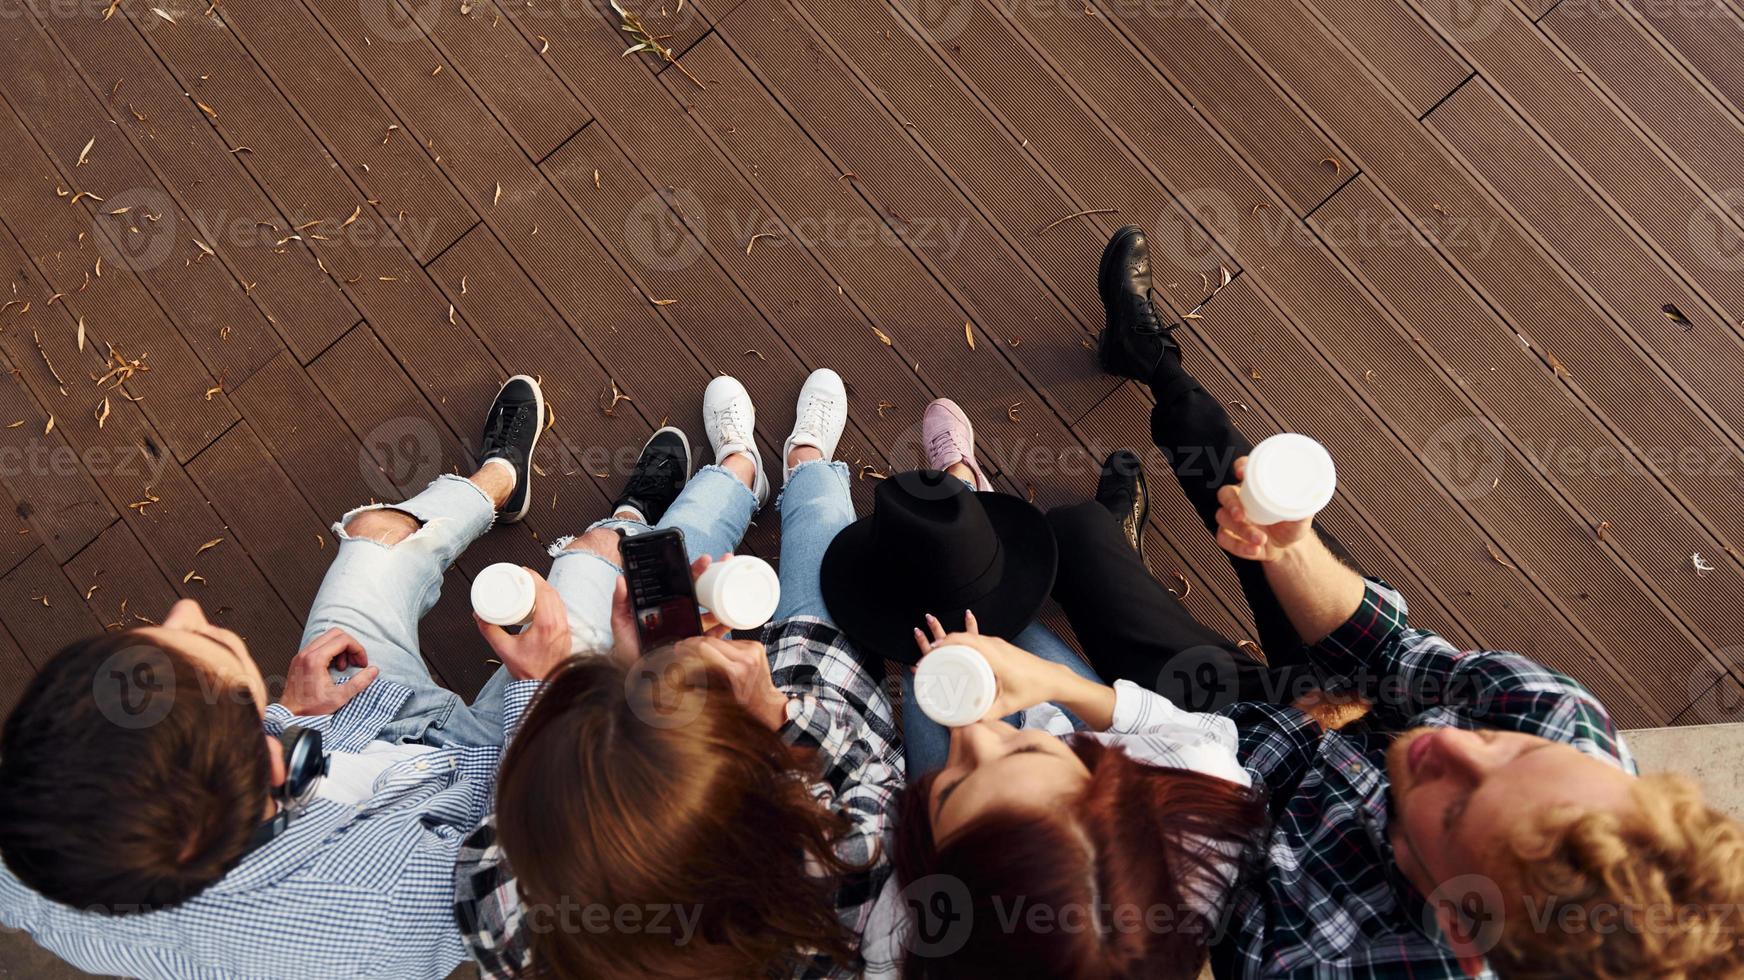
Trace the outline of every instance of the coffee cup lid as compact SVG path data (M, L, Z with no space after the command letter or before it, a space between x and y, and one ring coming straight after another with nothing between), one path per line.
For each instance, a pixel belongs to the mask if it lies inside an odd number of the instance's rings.
M997 679L985 657L970 647L949 644L933 650L921 659L914 681L915 696L923 712L934 721L948 727L962 727L981 720L990 708L997 694Z
M754 556L734 556L719 572L721 579L713 586L715 605L709 608L718 620L733 629L754 629L767 623L779 605L780 595L779 576L768 563Z
M1336 468L1330 453L1315 439L1296 433L1281 433L1265 439L1251 451L1247 466L1245 485L1248 492L1266 509L1286 520L1300 520L1315 514L1329 503L1336 490Z
M535 586L531 575L521 567L512 563L502 562L485 567L474 579L471 588L471 600L475 613L486 622L498 625L512 625L524 621L535 603Z

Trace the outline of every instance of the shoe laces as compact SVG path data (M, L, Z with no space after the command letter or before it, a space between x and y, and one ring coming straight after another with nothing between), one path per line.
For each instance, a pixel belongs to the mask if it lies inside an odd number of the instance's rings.
M751 445L751 427L743 414L742 404L736 401L717 411L715 415L716 427L723 445Z
M961 460L966 462L969 456L968 448L959 441L957 431L953 428L935 431L928 442L929 457L936 461L953 454Z
M533 405L529 404L508 408L496 414L488 426L484 439L486 449L499 451L511 448L519 436L529 413Z
M815 435L821 435L835 402L826 396L814 395L809 396L800 412L796 427L797 431Z

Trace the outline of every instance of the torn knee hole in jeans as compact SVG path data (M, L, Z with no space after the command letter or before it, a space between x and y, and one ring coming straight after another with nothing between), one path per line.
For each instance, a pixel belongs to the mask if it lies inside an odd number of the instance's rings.
M340 542L355 540L368 542L389 549L427 538L426 532L442 523L442 518L425 521L405 510L390 504L372 504L357 508L347 513L331 527ZM389 513L402 520L386 518ZM412 526L408 529L403 522L408 520ZM360 525L353 531L353 524Z

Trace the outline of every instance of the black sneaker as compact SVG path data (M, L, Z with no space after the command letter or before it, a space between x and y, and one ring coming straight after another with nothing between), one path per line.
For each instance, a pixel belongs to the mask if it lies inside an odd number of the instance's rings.
M1144 530L1150 506L1147 484L1141 459L1134 451L1122 449L1112 454L1104 463L1094 499L1109 510L1117 520L1129 544L1143 560L1144 554Z
M1118 230L1105 248L1099 264L1097 286L1105 309L1106 323L1098 339L1097 351L1100 364L1105 372L1149 383L1165 356L1180 357L1179 348L1171 335L1180 324L1162 324L1149 297L1152 283L1148 244L1142 229L1129 225Z
M613 504L613 514L627 507L640 511L646 523L658 522L687 483L691 470L692 462L690 446L684 433L675 427L665 427L656 431L645 445L623 492Z
M546 417L543 395L535 378L517 374L502 385L488 413L480 448L480 459L502 458L514 466L516 475L515 488L498 511L498 522L503 523L519 522L530 508L531 461L536 444L545 427Z

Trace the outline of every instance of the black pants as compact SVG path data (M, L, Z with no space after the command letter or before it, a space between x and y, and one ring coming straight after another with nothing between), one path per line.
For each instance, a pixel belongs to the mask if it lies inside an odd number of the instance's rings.
M1242 700L1286 704L1317 685L1306 661L1304 644L1269 586L1261 563L1229 556L1257 626L1266 663L1194 619L1180 601L1152 577L1108 510L1096 502L1051 510L1048 516L1059 544L1060 565L1054 591L1090 661L1105 681L1128 680L1161 693L1186 710L1208 711ZM1224 407L1171 359L1166 358L1151 386L1156 399L1151 422L1153 440L1168 460L1189 502L1212 533L1216 532L1217 490L1234 479L1233 462L1252 447L1233 425ZM1336 543L1323 534L1335 552L1342 554Z

